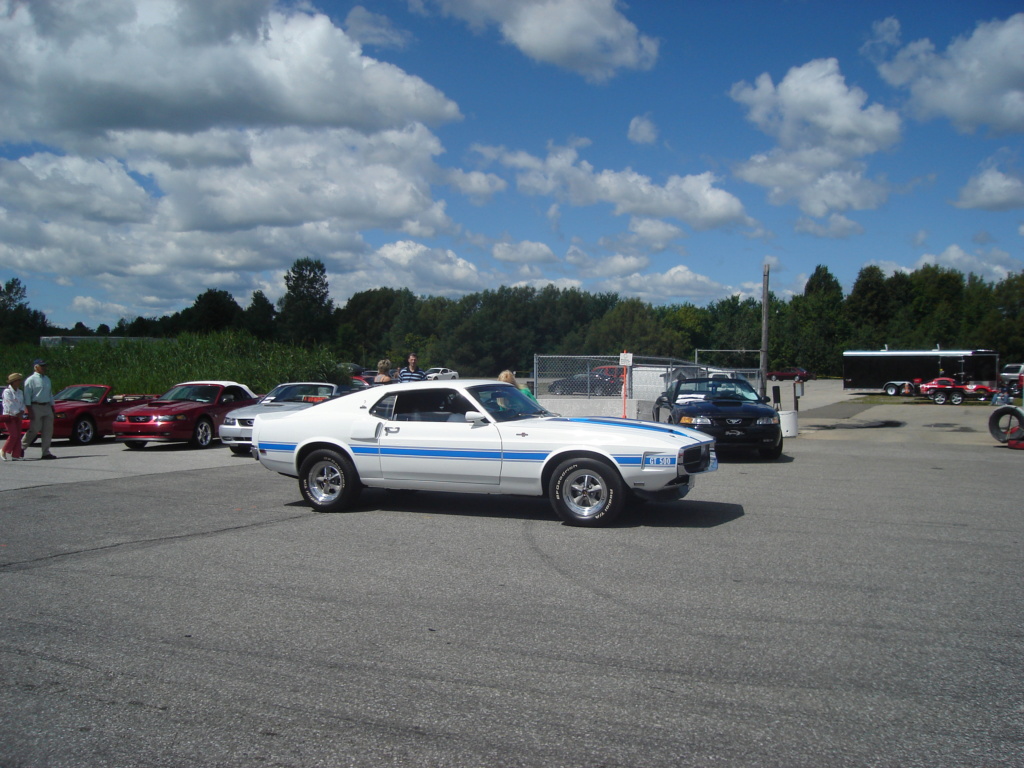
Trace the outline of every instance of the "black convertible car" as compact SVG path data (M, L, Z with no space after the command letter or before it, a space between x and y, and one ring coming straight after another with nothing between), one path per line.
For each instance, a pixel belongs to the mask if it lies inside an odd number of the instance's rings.
M777 459L782 455L783 441L779 415L746 381L738 379L712 378L679 379L655 401L653 419L660 422L678 424L696 429L716 438L716 446L721 448L738 447L756 449L764 459Z

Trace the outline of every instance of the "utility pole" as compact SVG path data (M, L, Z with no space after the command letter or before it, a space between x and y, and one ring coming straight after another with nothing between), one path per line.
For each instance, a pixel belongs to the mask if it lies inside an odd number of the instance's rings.
M769 332L768 330L769 298L769 265L765 264L763 270L762 301L762 327L760 357L760 394L766 397L767 389L768 345Z

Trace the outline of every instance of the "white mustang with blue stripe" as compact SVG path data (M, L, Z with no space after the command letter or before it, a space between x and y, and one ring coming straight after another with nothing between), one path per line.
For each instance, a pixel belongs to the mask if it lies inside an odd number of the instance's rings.
M610 523L623 511L631 496L657 500L682 499L694 485L694 475L718 469L713 438L695 430L652 422L615 418L564 418L552 414L511 385L493 381L468 379L405 383L360 390L293 413L260 415L255 419L252 438L254 455L267 469L298 478L303 497L318 511L340 511L353 505L362 487L548 496L557 514L568 523L594 526Z

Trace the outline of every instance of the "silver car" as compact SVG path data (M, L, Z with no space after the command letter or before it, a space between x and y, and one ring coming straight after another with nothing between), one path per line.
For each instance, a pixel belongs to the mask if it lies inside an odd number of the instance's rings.
M457 371L448 368L440 367L434 367L426 370L426 380L447 380L458 379L459 375Z
M255 404L231 411L225 417L217 433L223 445L227 445L235 454L246 455L250 453L252 429L255 417L259 414L281 413L304 409L316 404L356 390L357 386L347 385L338 385L322 382L291 382L278 385Z

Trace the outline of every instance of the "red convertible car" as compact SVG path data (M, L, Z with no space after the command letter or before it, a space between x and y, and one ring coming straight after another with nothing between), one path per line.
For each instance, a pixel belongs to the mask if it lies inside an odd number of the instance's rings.
M125 409L114 420L114 434L119 442L124 442L129 449L143 448L147 442L187 442L194 447L205 448L212 442L226 414L230 411L255 403L258 397L246 386L232 381L194 381L178 384L156 399L141 405Z
M940 377L918 385L919 394L930 398L937 404L943 404L947 402L957 405L967 398L987 399L997 393L993 388L980 384L958 384L954 379L946 377Z
M114 432L113 425L116 416L124 409L153 399L155 395L115 395L112 386L95 384L74 384L63 389L54 396L54 438L66 438L79 445L86 445ZM27 417L23 422L23 432L28 430L30 421Z

